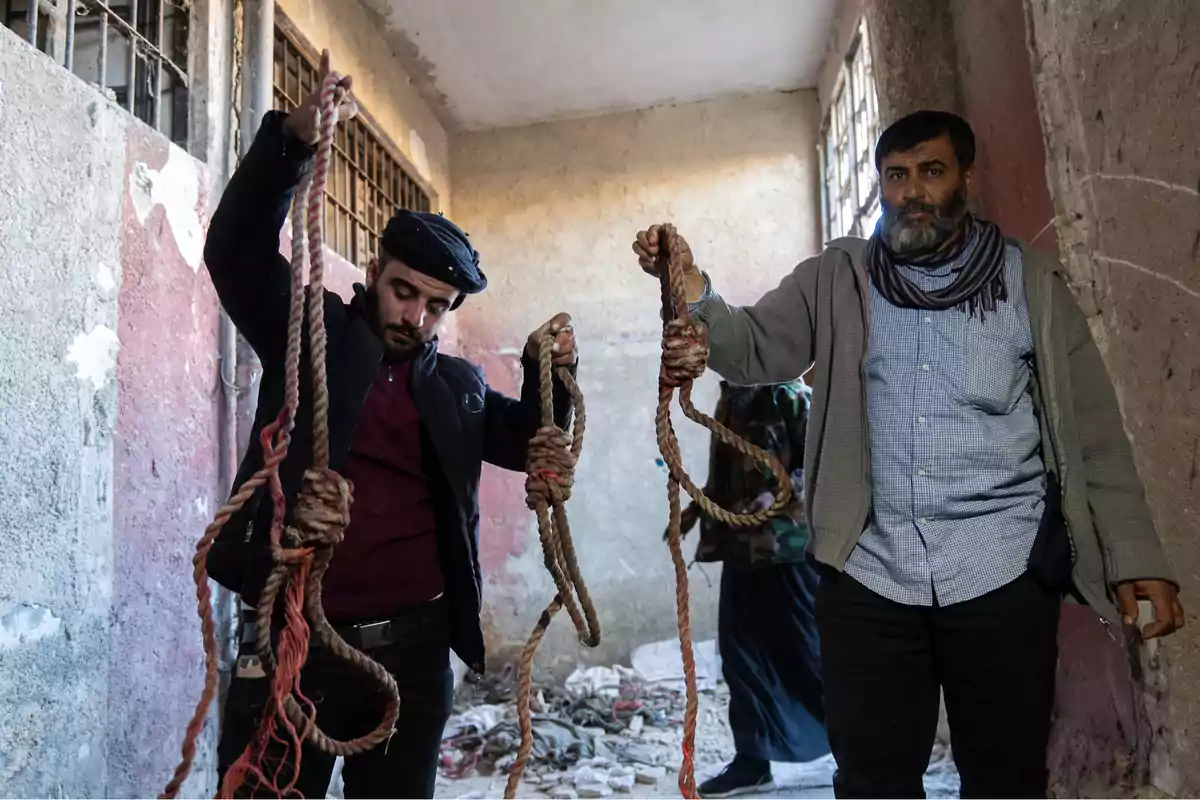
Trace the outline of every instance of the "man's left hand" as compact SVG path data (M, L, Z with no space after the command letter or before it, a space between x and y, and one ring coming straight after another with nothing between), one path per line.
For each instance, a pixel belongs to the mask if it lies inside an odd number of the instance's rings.
M1154 612L1154 620L1140 629L1144 640L1168 635L1183 627L1185 622L1183 609L1178 599L1178 591L1176 585L1164 580L1136 580L1117 584L1115 588L1121 612L1127 625L1136 626L1139 620L1138 600L1147 600L1151 602Z
M531 333L525 349L526 356L535 360L539 360L542 341L549 334L555 336L552 348L552 363L556 366L572 366L578 361L578 353L570 315L566 313L560 313Z

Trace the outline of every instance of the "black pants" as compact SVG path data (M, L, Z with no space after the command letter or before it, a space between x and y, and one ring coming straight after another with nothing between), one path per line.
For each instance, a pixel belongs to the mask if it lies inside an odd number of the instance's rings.
M962 797L1043 798L1047 791L1047 750L1054 693L1060 594L1046 588L1029 573L1010 584L974 600L945 607L927 608L901 605L878 596L848 576L827 571L818 590L817 609L823 659L828 733L838 768L834 790L838 797L924 798L922 778L929 761L939 713L939 687L944 694L951 731L954 758L962 780Z
M722 567L719 605L718 638L723 674L730 692L729 721L737 754L766 761L805 762L827 755L830 751L825 729L819 641L814 612L815 592L820 579L814 563L747 565L727 560Z
M441 739L452 705L453 678L449 663L448 628L440 602L435 609L423 609L418 623L391 644L367 652L396 678L402 702L392 738L363 754L346 758L342 773L346 798L433 798ZM316 704L318 724L332 737L343 740L366 734L378 724L384 701L369 680L314 644L302 674L301 689ZM218 749L220 780L255 735L269 692L269 678L234 677L227 695L223 728ZM336 759L307 744L303 747L300 773L295 790L305 798L325 798ZM267 796L263 789L246 783L238 796Z

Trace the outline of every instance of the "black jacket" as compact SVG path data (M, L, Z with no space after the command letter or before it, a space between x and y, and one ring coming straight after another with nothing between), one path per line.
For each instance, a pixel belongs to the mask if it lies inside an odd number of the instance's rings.
M527 443L541 422L537 365L526 359L521 400L514 400L490 389L480 368L462 359L437 353L435 342L414 358L411 392L421 418L426 472L438 517L438 543L451 622L450 641L455 652L474 670L483 671L484 648L479 616L482 584L478 556L478 491L482 461L515 471L523 470ZM241 486L262 464L261 430L278 416L283 402L284 364L290 281L289 263L279 253L279 236L297 182L312 161L313 149L282 135L283 113L268 113L252 147L228 185L212 219L205 248L205 261L224 309L261 359L263 371L254 429L234 485ZM364 289L348 305L335 293L325 292L331 468L340 468L355 436L360 410L381 362L383 348L369 321ZM212 577L253 605L271 564L267 545L272 505L263 489L221 531L206 561ZM289 453L279 470L289 509L312 458L310 379L305 335L300 378L300 403ZM555 381L555 412L559 426L569 425L570 403L565 389Z

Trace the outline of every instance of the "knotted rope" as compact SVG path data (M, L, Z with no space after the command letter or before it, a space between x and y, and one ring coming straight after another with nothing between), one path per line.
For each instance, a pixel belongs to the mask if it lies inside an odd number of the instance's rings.
M586 419L583 396L570 371L566 367L552 368L553 334L548 334L540 343L539 357L542 424L530 442L527 451L526 505L536 514L545 563L558 592L542 613L525 646L520 659L517 704L521 741L516 758L509 771L505 793L506 800L513 799L532 748L531 694L532 664L535 653L553 617L565 607L584 647L596 647L600 641L599 623L579 568L564 504L569 499L574 479L574 470L582 448ZM570 434L554 424L553 380L555 374L570 396L575 416Z
M353 486L329 467L329 399L326 371L326 333L324 325L324 266L323 233L325 186L337 117L335 92L342 77L331 72L323 83L320 99L320 135L314 170L298 186L292 212L291 298L286 353L284 406L278 418L262 430L263 465L221 508L197 544L193 568L205 655L205 685L184 738L181 761L160 797L175 798L194 760L196 744L218 684L217 653L206 564L209 549L226 523L264 485L269 490L274 507L269 543L274 565L262 589L257 610L256 647L264 668L272 672L272 690L256 736L227 773L218 795L231 798L248 778L280 797L294 794L305 740L333 756L348 756L364 752L390 737L399 709L398 688L385 668L342 640L326 619L321 604L321 582L331 560L333 546L341 542L350 519ZM386 699L382 720L374 731L346 742L332 739L317 726L315 706L300 691L300 673L308 655L310 632L335 655L377 683ZM278 469L286 457L299 403L299 373L305 306L304 271L311 261L307 296L313 399L313 466L305 472L293 510L293 525L285 527L286 506ZM284 627L280 634L277 653L272 649L271 625L279 595L283 595ZM283 754L266 773L266 753L272 742L283 746Z
M708 344L706 327L691 318L685 298L682 253L674 225L664 224L660 233L658 263L662 297L663 333L656 426L659 449L668 470L667 492L670 514L667 539L676 575L677 621L685 679L686 697L682 766L679 775L679 789L684 798L697 798L694 770L695 737L698 703L694 655L690 626L689 587L686 562L682 550L680 487L685 489L703 513L729 526L744 527L762 524L787 507L791 496L791 486L783 466L774 455L743 440L722 424L696 409L691 400L693 382L703 374L707 366ZM708 429L719 440L768 469L776 476L779 488L773 502L768 508L748 514L734 514L711 501L685 471L681 452L670 418L671 400L677 388L679 403L686 417Z

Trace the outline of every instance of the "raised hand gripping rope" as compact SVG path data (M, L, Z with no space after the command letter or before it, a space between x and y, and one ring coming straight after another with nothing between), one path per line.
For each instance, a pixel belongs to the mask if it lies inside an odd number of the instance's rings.
M219 511L197 544L193 568L205 655L205 685L182 744L182 759L160 797L175 798L194 761L196 743L217 688L217 653L205 557L223 526L264 485L271 493L275 513L269 535L274 566L264 586L257 612L257 651L273 682L257 735L226 774L218 796L232 797L248 778L276 796L294 796L304 741L335 757L362 753L390 738L399 709L400 697L392 676L380 665L345 642L328 623L321 605L321 582L331 560L333 546L342 540L349 518L353 486L329 467L328 392L326 368L323 231L325 188L337 118L335 91L342 77L331 72L321 87L319 141L314 171L298 186L292 212L291 294L286 355L284 406L278 418L262 430L263 465ZM300 673L308 656L310 627L327 649L378 684L386 700L381 721L374 731L350 741L330 739L318 726L315 706L300 692ZM286 456L299 402L299 369L305 305L304 271L308 262L312 262L307 290L313 402L313 466L306 472L293 509L293 525L284 527L285 503L278 468ZM271 624L281 592L285 622L276 653L271 644ZM282 745L284 756L268 765L265 756L269 745Z
M774 455L745 441L715 420L696 409L691 400L693 382L705 372L708 356L707 330L690 317L685 297L682 253L674 225L664 224L660 231L658 269L661 283L663 334L656 427L659 449L668 470L669 523L667 537L676 575L677 620L686 687L686 700L679 788L684 798L697 798L694 770L695 735L698 704L694 656L690 627L689 588L686 563L682 550L680 487L684 488L704 514L734 528L760 525L781 512L791 500L791 488L785 468ZM763 510L748 514L731 513L712 502L686 473L678 443L670 418L671 400L677 388L679 393L679 404L686 417L708 429L719 440L768 469L776 478L779 487L771 505Z

